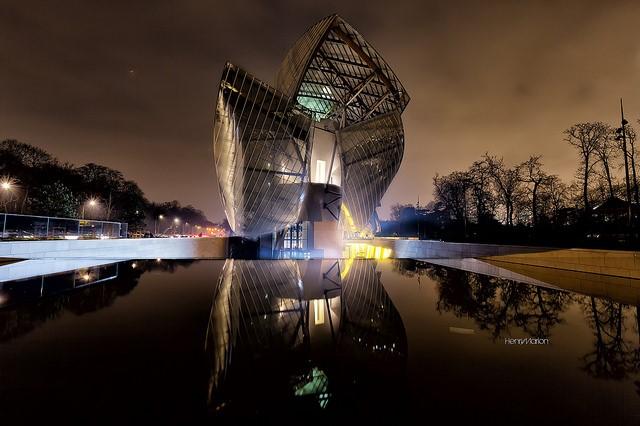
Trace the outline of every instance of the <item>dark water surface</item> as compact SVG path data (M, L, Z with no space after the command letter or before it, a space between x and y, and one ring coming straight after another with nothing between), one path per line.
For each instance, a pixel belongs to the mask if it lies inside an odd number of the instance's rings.
M0 417L4 422L96 424L227 424L239 420L317 423L338 422L417 424L443 423L626 425L640 424L640 336L637 329L640 282L533 268L501 269L516 281L423 262L383 260L261 261L231 260L226 261L130 261L0 284Z

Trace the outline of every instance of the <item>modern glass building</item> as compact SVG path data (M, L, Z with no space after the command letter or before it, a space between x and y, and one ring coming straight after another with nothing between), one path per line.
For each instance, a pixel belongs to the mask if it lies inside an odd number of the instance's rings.
M268 419L280 416L285 405L289 414L300 412L307 416L319 415L326 409L334 413L349 410L365 401L373 407L382 407L399 387L405 373L407 358L407 338L403 321L382 283L374 261L348 259L280 260L243 260L227 259L213 297L204 346L209 364L208 403L214 413L241 416L249 410L255 410Z
M349 24L337 15L331 15L312 26L287 53L277 74L275 87L268 85L235 65L226 63L220 83L215 113L214 138L214 155L221 196L230 226L237 235L254 239L269 235L271 247L317 250L326 257L335 255L335 244L345 236L356 237L375 230L378 225L375 210L399 168L404 152L404 136L401 114L409 101L409 96L391 68L371 45Z

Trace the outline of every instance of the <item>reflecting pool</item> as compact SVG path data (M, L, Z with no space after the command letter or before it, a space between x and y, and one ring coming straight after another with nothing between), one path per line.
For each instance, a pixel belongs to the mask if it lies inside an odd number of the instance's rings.
M498 424L640 424L640 336L638 329L640 281L472 260L405 261L391 260L266 260L174 261L160 260L40 265L38 276L29 276L15 263L11 273L0 271L0 412L4 421L37 422L223 424L244 420L321 422L330 421L386 422L428 424L444 419L452 424L469 421Z

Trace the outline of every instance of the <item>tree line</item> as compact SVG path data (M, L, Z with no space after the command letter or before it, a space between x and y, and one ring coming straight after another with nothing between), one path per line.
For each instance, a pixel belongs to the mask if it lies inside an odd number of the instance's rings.
M203 212L190 205L182 207L178 201L159 203L150 202L136 183L126 179L120 171L101 165L90 163L80 166L62 162L47 152L34 146L11 139L0 142L0 206L3 212L61 217L108 220L128 223L131 231L150 229L149 222L159 215L178 217L192 225L207 226L212 225Z
M486 153L466 169L433 177L434 199L425 209L399 205L392 206L392 219L399 222L407 219L406 210L414 209L414 221L433 222L424 224L421 234L432 232L451 239L474 239L489 235L514 236L518 239L524 236L528 239L544 239L562 230L566 237L606 239L608 233L619 240L622 233L627 242L637 237L639 195L637 161L638 152L636 132L626 121L620 129L599 121L574 124L563 132L565 142L576 150L578 165L575 180L567 183L545 169L542 155L532 155L521 163L509 164L501 157ZM418 213L426 211L430 219L420 218ZM416 226L409 231L417 231Z

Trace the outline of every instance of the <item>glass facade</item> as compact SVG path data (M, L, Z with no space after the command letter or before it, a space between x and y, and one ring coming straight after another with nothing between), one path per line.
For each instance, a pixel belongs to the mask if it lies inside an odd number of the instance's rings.
M284 249L299 250L308 249L308 234L309 222L301 222L293 225L287 228L285 233L283 245Z
M220 191L229 223L236 234L252 238L269 233L282 231L300 221L301 206L307 194L307 187L313 181L341 182L343 211L349 211L348 228L350 232L375 227L375 210L400 166L404 149L404 134L400 115L409 101L409 96L391 68L370 44L349 24L336 14L323 19L303 34L286 55L278 71L275 87L269 86L232 64L225 65L219 89L214 122L214 154ZM330 133L330 155L314 161L315 175L311 176L311 153L314 148L314 127L323 128L323 140ZM339 179L333 179L332 173L338 169Z
M230 226L239 235L255 237L284 229L297 220L308 174L311 143L312 121L302 108L269 86L232 64L227 64L221 83L216 110L214 137L214 154L222 200Z

